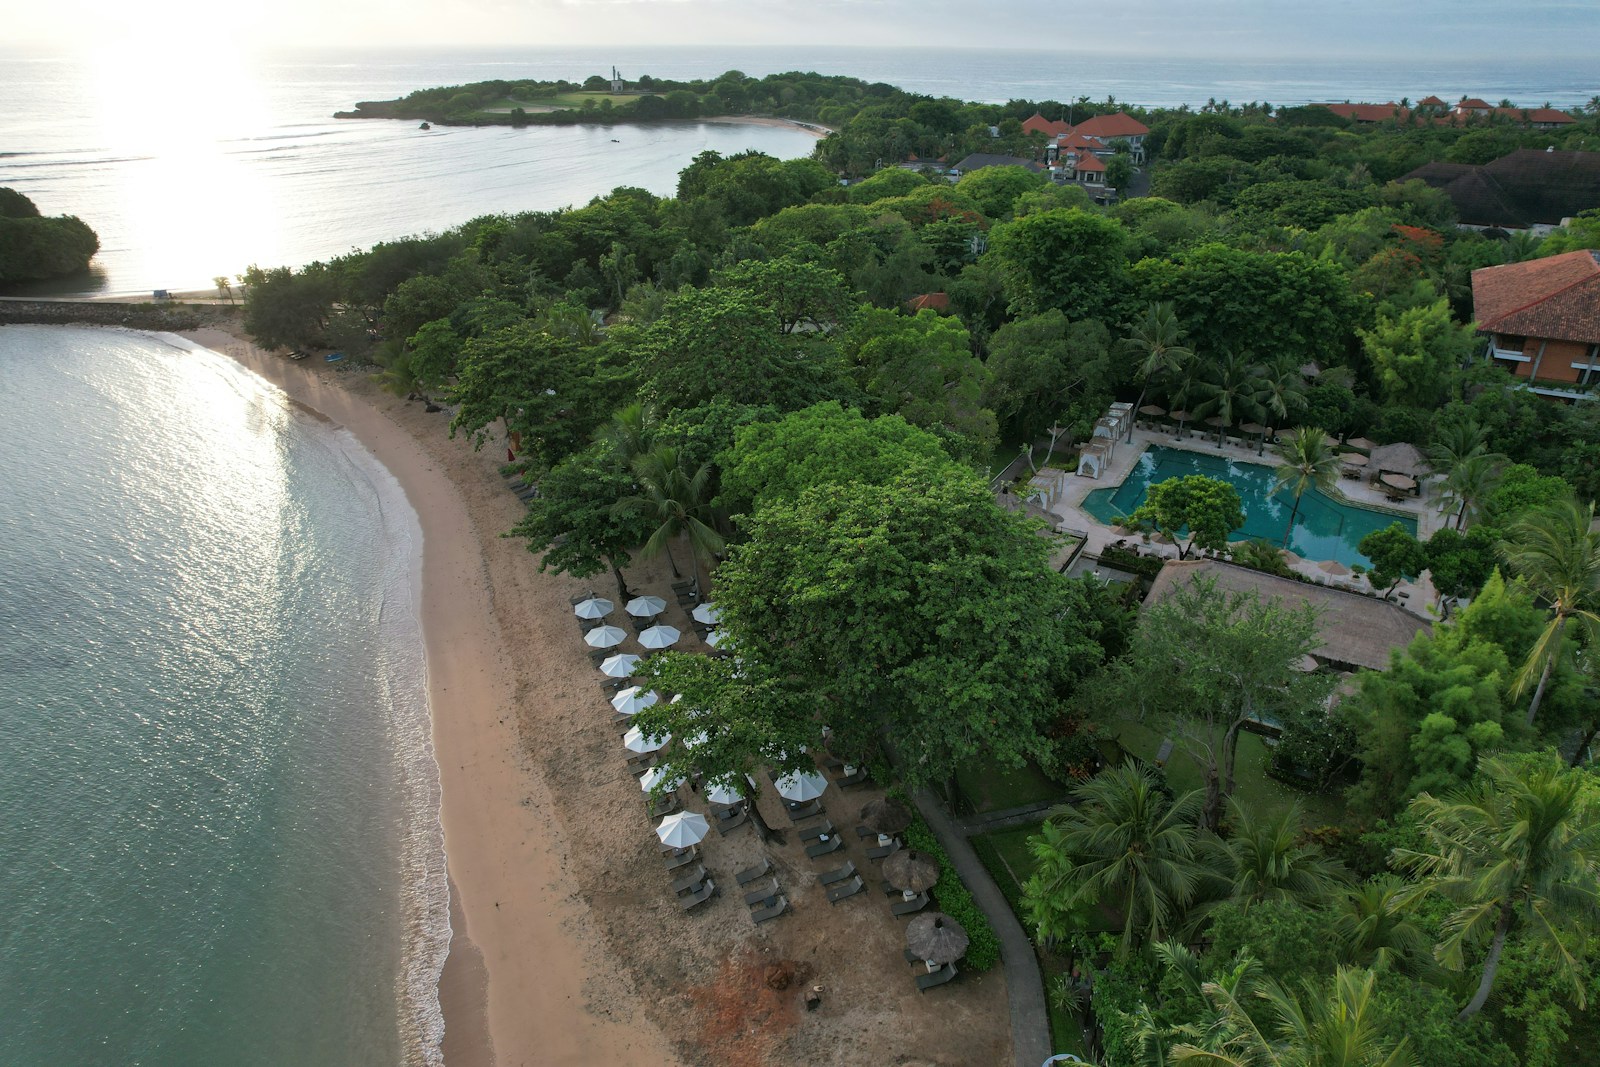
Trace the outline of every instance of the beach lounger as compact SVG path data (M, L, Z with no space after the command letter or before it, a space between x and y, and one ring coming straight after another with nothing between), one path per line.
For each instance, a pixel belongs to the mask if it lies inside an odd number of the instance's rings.
M651 802L649 809L649 814L652 819L658 819L680 810L681 805L676 793L669 793L660 799Z
M879 836L877 832L863 824L856 826L855 831L859 840L875 839Z
M788 802L787 810L791 820L796 822L816 815L823 811L820 799L804 803Z
M928 974L917 976L915 980L919 991L925 991L929 989L949 982L957 976L958 972L954 964L947 963L936 971Z
M837 832L829 819L824 822L807 828L801 831L798 836L803 841L814 841L826 835L832 835Z
M829 854L842 848L844 844L842 837L835 835L806 847L806 854L813 859Z
M764 857L760 863L737 873L736 878L741 887L770 873L772 869L770 860Z
M852 774L842 776L836 779L836 784L842 788L849 788L870 783L870 777L864 768L859 768Z
M832 871L819 874L818 878L819 884L828 885L856 876L857 872L852 860L847 862L843 866Z
M891 905L891 912L896 916L903 916L912 914L922 910L929 903L929 898L926 892L922 892L910 901L903 900Z
M925 963L924 959L918 954L909 948L903 949L903 954L906 961L911 964L920 964Z
M743 825L749 821L748 811L741 807L736 814L726 817L719 817L716 822L716 826L720 835L726 835L738 827Z
M866 854L869 858L876 860L881 860L896 851L901 847L899 840L895 839L887 846L880 846L867 849Z
M679 855L669 855L664 858L665 868L670 871L678 869L699 859L699 853L697 848L692 848Z
M841 771L845 765L842 760L830 755L827 755L822 758L821 762L824 769L830 771Z
M779 895L774 902L764 908L751 911L752 920L757 924L779 917L789 909L789 903L785 896Z
M836 886L828 891L827 895L830 902L835 904L842 900L860 893L864 888L864 882L858 874L848 881Z
M880 879L880 887L886 896L901 896L903 892L900 888L894 886L886 879Z
M683 897L678 901L685 912L691 910L717 894L717 889L713 880L707 879L695 892Z
M753 906L770 903L780 892L780 888L776 878L771 877L767 886L759 886L744 893L744 899L747 904Z
M706 879L706 869L702 864L685 874L673 880L672 887L675 893L680 895L686 892L697 888Z

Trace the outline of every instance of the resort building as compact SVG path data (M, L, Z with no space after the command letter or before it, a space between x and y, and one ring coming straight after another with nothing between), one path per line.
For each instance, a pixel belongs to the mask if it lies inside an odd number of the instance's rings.
M1600 383L1600 251L1580 250L1542 259L1479 269L1471 274L1477 328L1489 337L1491 359L1523 381L1536 393L1566 400L1593 399L1593 387Z
M1381 104L1357 103L1329 103L1320 105L1342 117L1363 125L1390 122L1401 124L1416 121L1432 124L1463 124L1495 118L1540 130L1558 129L1574 124L1577 120L1567 113L1549 107L1525 108L1510 106L1494 106L1476 98L1464 98L1452 108L1436 96L1431 95L1418 102L1415 109L1391 101Z
M1546 232L1583 211L1600 206L1600 152L1519 149L1483 166L1441 162L1428 163L1403 176L1402 181L1419 180L1445 193L1455 206L1461 226L1469 228L1528 229L1536 233Z
M1392 651L1406 648L1417 635L1429 631L1429 623L1397 605L1376 598L1291 579L1216 560L1167 561L1153 582L1144 602L1146 607L1167 598L1199 577L1215 582L1218 590L1234 594L1256 593L1264 604L1279 601L1290 608L1309 603L1319 612L1319 646L1311 653L1320 666L1339 671L1387 670Z

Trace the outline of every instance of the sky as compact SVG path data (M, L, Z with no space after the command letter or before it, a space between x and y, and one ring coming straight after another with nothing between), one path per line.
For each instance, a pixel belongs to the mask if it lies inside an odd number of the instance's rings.
M282 0L230 3L213 0L163 0L153 5L128 4L123 0L0 0L0 23L12 43L159 44L170 48L223 44L349 47L471 45L853 45L1059 49L1064 65L1077 53L1272 59L1294 57L1414 57L1421 61L1502 55L1511 49L1547 62L1552 56L1585 54L1600 40L1600 4L1593 0L992 0L363 0Z

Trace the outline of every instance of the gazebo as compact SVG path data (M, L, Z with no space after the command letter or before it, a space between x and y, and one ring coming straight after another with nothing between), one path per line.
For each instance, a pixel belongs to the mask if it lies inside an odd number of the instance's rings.
M1398 475L1405 479L1409 479L1416 485L1410 491L1420 496L1420 483L1429 471L1421 452L1413 445L1408 443L1397 443L1375 447L1370 453L1367 465L1368 478L1375 484L1382 482L1386 475Z

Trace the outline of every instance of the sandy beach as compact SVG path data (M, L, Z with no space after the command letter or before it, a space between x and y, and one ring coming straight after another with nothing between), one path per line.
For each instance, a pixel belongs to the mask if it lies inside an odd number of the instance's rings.
M998 968L922 995L903 956L905 919L891 917L878 886L878 872L849 828L876 787L824 798L849 850L809 859L779 800L768 789L758 807L778 838L763 843L750 825L704 843L704 863L723 892L687 916L673 898L643 801L571 612L569 597L592 589L615 595L609 575L586 582L541 573L522 541L501 537L523 510L498 473L503 444L479 451L447 436L447 416L383 392L362 368L286 359L259 349L227 320L185 335L262 375L300 403L347 428L395 475L420 518L424 536L422 612L436 753L440 764L454 936L441 987L449 1067L549 1064L964 1064L1009 1062L1010 1042L1005 980ZM767 859L792 909L779 921L754 925L733 873ZM851 858L871 886L852 900L830 905L816 875ZM670 596L668 563L661 559L627 569L629 589ZM666 620L691 634L687 612L673 604ZM806 1012L802 996L812 986L822 990L822 1007ZM687 786L679 792L687 808L706 810Z

